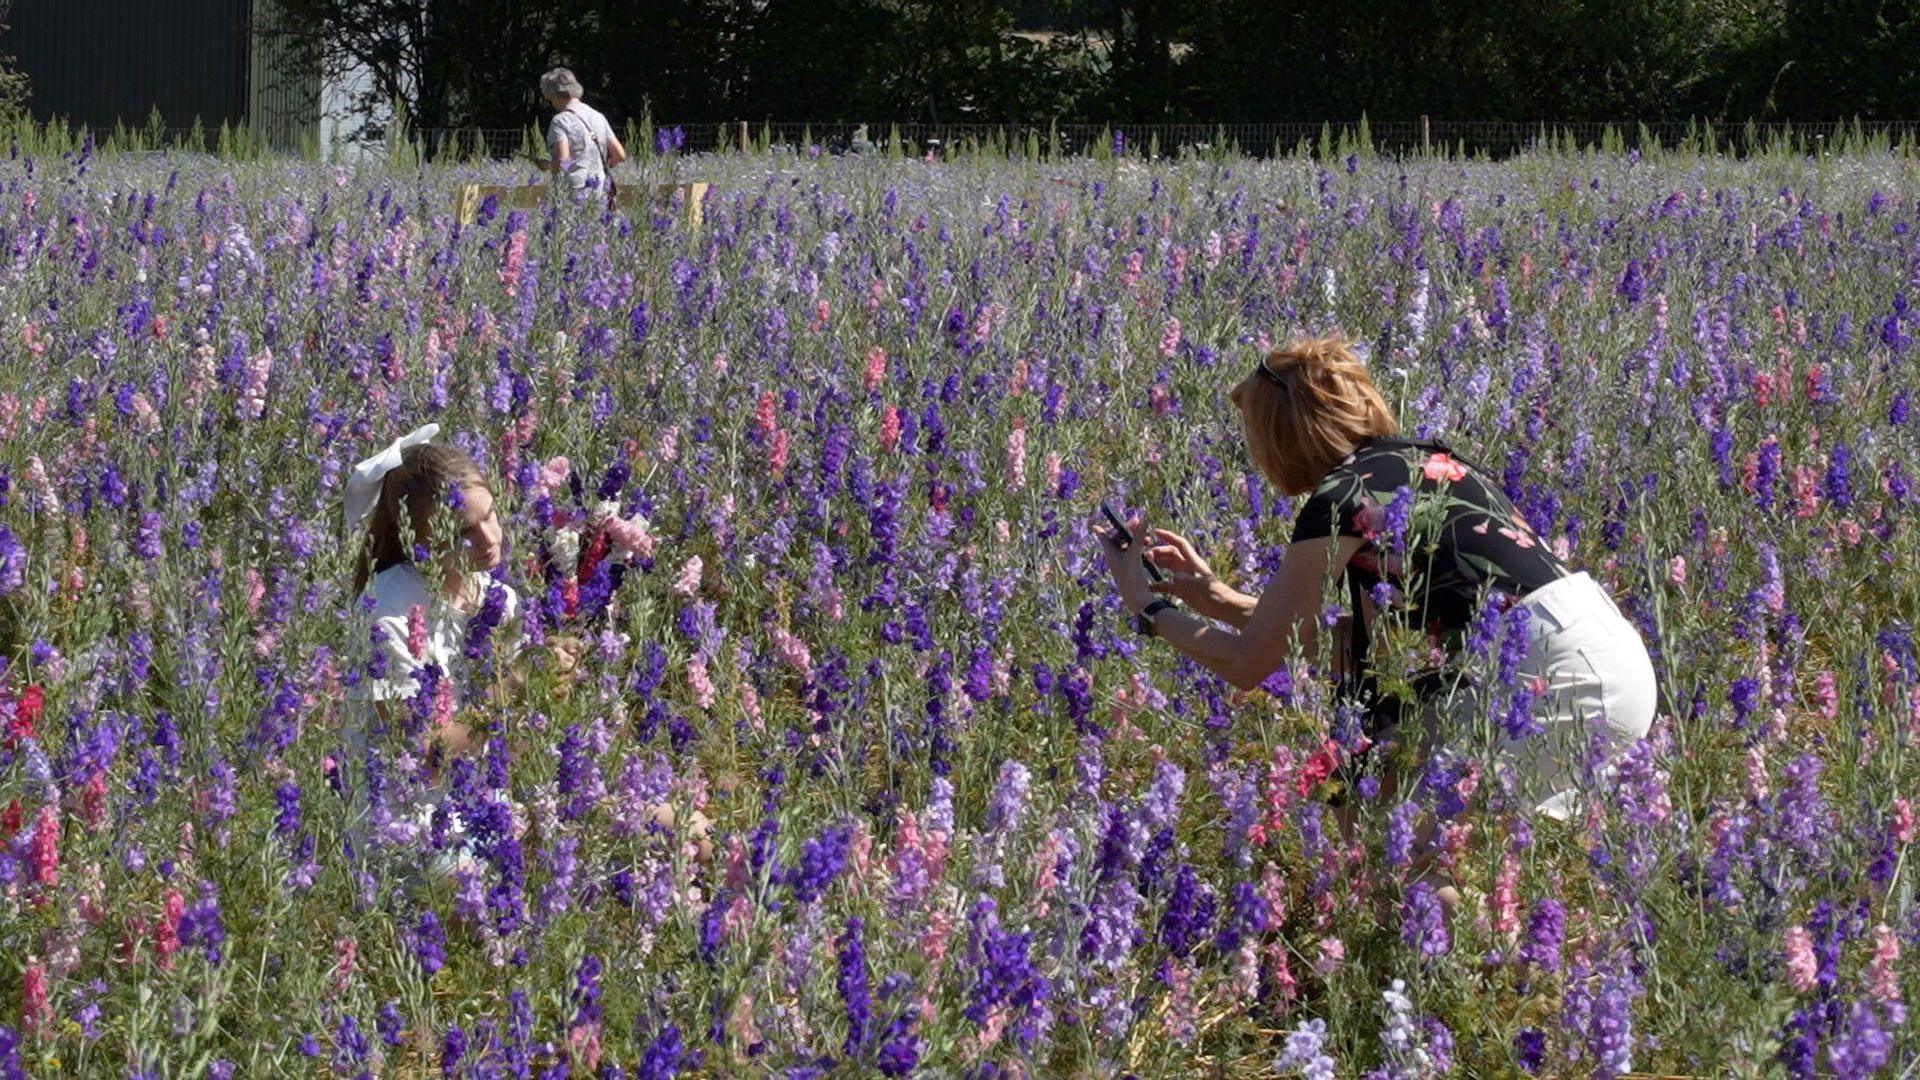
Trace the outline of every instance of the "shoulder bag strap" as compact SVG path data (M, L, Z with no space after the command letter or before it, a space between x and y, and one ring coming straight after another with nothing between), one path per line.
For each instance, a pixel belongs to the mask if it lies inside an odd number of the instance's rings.
M583 104L576 100L568 104L565 111L579 119L587 132L589 139L593 140L604 163L607 153L607 147L596 131L596 127L591 118L575 108Z

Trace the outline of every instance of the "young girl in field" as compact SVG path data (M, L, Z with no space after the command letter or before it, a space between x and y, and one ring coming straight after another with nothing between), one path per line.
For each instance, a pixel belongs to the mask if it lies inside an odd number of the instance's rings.
M519 634L520 599L510 585L489 576L502 563L504 539L492 492L476 462L459 448L431 442L438 425L427 425L394 442L384 452L357 464L348 482L346 513L349 529L362 531L353 589L371 607L373 656L351 698L373 702L387 723L424 728L423 752L457 754L471 747L473 733L457 717L457 703L477 661L489 656L510 656Z
M477 739L459 706L481 689L479 678L504 667L518 647L522 623L520 599L512 587L491 574L503 563L504 539L492 491L476 461L459 448L431 442L439 427L429 424L397 440L380 453L357 464L348 481L345 513L349 535L360 539L353 589L369 619L370 656L349 698L372 706L357 710L349 733L356 767L363 766L368 746L378 739L425 760L428 778L437 782L449 758L473 750ZM431 819L437 801L429 796L420 812L423 824ZM571 667L571 654L562 656L562 667ZM452 821L449 829L458 835L461 823Z

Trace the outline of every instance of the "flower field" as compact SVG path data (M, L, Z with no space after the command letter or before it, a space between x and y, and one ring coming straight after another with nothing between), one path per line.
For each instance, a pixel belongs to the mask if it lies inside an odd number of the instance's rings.
M455 185L518 173L66 156L0 161L0 1076L1249 1076L1900 1075L1920 1058L1904 1002L1919 992L1920 464L1920 165L1889 153L1804 158L1549 154L1496 163L1344 157L1208 162L833 159L761 154L643 161L630 183L698 178L714 185L697 229L671 204L629 219L567 207L453 218ZM1349 845L1324 800L1333 752L1349 736L1306 658L1246 695L1125 628L1090 525L1102 498L1191 536L1225 578L1255 592L1281 559L1295 508L1256 476L1225 394L1266 346L1337 326L1356 337L1408 429L1445 439L1500 480L1541 536L1606 585L1652 646L1664 703L1652 738L1595 781L1607 794L1569 823L1518 815L1491 757L1467 732L1393 800L1356 792L1363 829ZM355 749L369 651L340 504L352 463L430 421L492 476L524 622L520 656L469 643L495 685L461 707L493 736L441 776L397 735ZM1452 923L1406 873L1412 820L1435 811L1466 903Z

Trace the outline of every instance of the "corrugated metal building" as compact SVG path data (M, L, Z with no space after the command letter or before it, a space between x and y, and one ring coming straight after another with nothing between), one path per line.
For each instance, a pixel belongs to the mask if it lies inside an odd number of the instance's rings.
M248 127L275 147L294 150L304 137L318 138L321 83L318 63L303 63L284 35L272 0L14 0L8 28L0 43L30 80L29 110L36 119L60 118L99 129L146 126L155 108L168 128L188 128L197 119L207 129Z

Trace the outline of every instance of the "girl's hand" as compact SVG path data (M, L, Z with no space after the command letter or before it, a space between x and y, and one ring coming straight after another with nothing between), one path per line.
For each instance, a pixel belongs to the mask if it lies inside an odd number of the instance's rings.
M570 637L554 637L552 641L552 648L556 669L563 674L570 674L575 670L581 657L586 650L586 644L579 639Z

